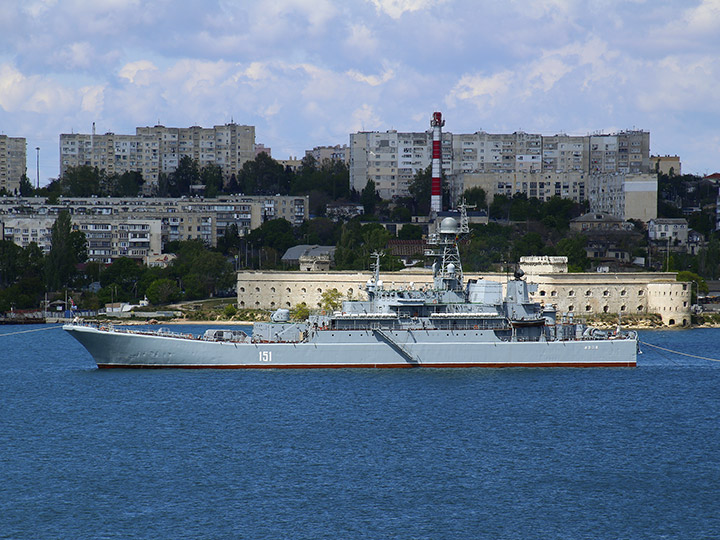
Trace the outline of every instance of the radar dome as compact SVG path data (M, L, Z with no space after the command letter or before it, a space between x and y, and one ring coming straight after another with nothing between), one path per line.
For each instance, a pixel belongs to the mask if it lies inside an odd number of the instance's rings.
M456 234L459 229L459 224L454 218L450 217L445 217L442 221L440 225L440 233L447 234Z

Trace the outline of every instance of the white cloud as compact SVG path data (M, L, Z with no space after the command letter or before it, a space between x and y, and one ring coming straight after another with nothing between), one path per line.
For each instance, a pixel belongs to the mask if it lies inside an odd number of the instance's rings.
M91 86L80 88L81 100L81 107L83 111L97 115L101 113L104 105L104 95L105 87L101 85L96 86Z
M468 75L463 75L457 83L452 89L446 103L454 108L460 101L469 101L475 104L479 108L491 107L495 105L499 98L506 94L509 90L514 80L514 74L507 70L488 76L482 74Z
M394 19L400 18L404 13L425 10L448 0L371 0L377 10L384 13Z
M354 70L347 71L346 74L353 80L367 84L371 86L378 86L391 80L394 76L394 71L391 69L385 69L380 76L374 75L366 75Z
M352 24L349 29L347 36L344 41L344 45L354 56L371 57L376 54L379 47L379 43L372 29L363 24Z
M138 60L140 61L131 62L126 64L119 70L118 75L122 78L127 79L131 84L144 85L148 85L152 83L155 75L158 71L158 68L151 62L147 60Z
M361 106L353 111L351 117L352 119L349 128L349 132L355 132L363 130L372 130L383 124L383 122L378 114L374 110L370 104L365 103Z
M683 18L685 23L683 31L690 34L716 34L720 21L720 0L703 0L698 6L690 8L684 13Z

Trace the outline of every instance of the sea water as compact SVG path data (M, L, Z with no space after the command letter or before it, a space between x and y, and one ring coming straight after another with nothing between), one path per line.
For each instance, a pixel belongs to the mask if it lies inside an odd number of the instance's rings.
M84 349L58 327L3 326L0 335L0 538L130 539L135 538L244 538L259 539L378 538L599 539L720 538L720 362L673 354L644 346L636 368L544 369L198 371L194 370L98 370ZM641 332L642 341L697 356L720 359L720 330ZM200 333L205 326L182 329Z

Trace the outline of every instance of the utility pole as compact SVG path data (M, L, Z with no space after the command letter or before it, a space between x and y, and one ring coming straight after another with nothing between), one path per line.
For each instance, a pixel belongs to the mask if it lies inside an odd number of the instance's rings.
M40 147L36 147L36 189L39 189L39 159Z

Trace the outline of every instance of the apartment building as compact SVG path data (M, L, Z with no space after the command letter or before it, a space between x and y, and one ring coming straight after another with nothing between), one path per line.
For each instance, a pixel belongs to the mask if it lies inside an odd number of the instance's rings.
M583 201L588 195L588 176L595 174L642 174L651 172L649 153L649 131L625 131L608 135L571 136L563 134L548 136L518 132L507 134L492 134L481 131L471 134L443 133L442 151L443 169L456 193L473 186L483 187L491 198L497 193L505 194L524 193L531 197L545 198L557 195ZM387 132L361 132L350 135L350 174L352 187L360 192L371 178L375 181L380 197L408 196L408 185L416 173L430 165L432 154L431 132L411 133Z
M23 176L26 172L26 139L18 137L10 137L6 135L0 135L0 189L4 189L9 193L19 192L20 182Z
M4 228L4 238L24 247L35 241L45 252L49 251L51 243L50 231L57 216L62 210L68 210L74 227L86 233L89 259L107 263L119 257L143 258L160 253L169 241L199 239L214 247L230 226L236 225L241 236L260 226L266 221L282 218L297 226L308 218L309 200L307 196L228 196L215 199L191 198L61 198L56 203L40 198L0 197L0 220Z
M336 145L334 146L317 146L312 149L305 152L305 156L312 156L316 161L320 165L324 160L339 161L349 166L350 158L350 152L347 145Z
M69 167L88 165L104 170L109 174L137 171L141 173L146 182L145 189L149 191L157 184L160 173L168 174L176 170L182 157L187 156L197 161L201 167L214 163L221 167L226 180L241 169L244 163L255 158L255 127L231 123L207 128L196 126L185 128L176 128L159 125L151 127L137 127L135 135L120 135L112 133L97 135L94 128L92 134L60 134L60 175L64 174Z

